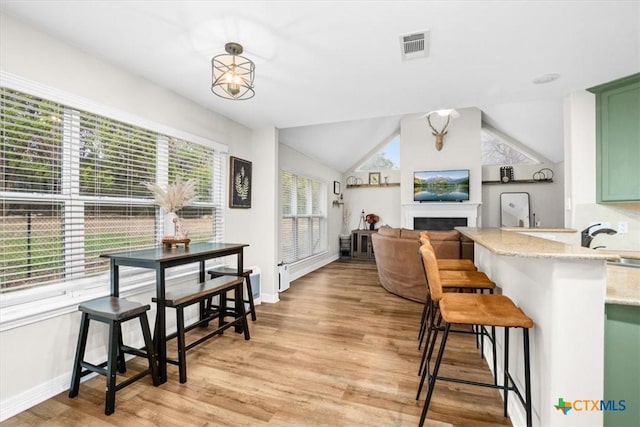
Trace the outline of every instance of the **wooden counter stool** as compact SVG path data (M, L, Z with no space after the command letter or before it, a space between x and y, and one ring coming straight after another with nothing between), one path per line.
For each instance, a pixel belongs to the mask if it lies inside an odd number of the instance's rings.
M160 385L154 347L146 313L150 309L150 305L144 305L121 298L113 297L104 297L81 304L78 308L82 313L79 335L69 394L70 398L77 397L81 378L92 371L107 377L105 412L106 416L112 414L115 409L115 392L151 373L154 386ZM107 361L97 365L92 364L84 360L90 320L106 323L109 327L109 337ZM145 346L143 350L136 349L122 344L121 324L136 318L140 320ZM116 385L116 366L122 374L126 371L124 353L132 354L147 358L149 368Z
M237 270L233 268L223 267L218 267L220 268L211 269L207 271L211 278L212 279L223 276L228 276L243 277L245 281L246 285L246 289L247 299L243 302L249 304L249 312L251 316L252 321L256 321L256 316L254 303L252 286L250 277L253 272L251 269L244 269L242 273L239 276Z
M503 393L504 405L504 416L507 416L508 397L510 391L514 391L525 408L527 427L532 426L529 335L529 330L533 325L533 321L506 296L468 293L451 293L443 292L443 288L435 254L429 247L423 246L420 250L428 279L431 298L438 313L436 322L433 326L433 335L428 345L427 363L422 375L419 388L421 388L426 377L429 378L427 395L420 419L420 427L424 424L431 400L435 388L436 380L443 380L466 384L500 389ZM504 328L504 372L502 385L479 382L457 378L438 377L438 373L450 330L452 324L479 325ZM525 393L524 398L509 372L509 328L521 328L523 332L525 383ZM439 331L444 331L435 363L431 373L429 365Z

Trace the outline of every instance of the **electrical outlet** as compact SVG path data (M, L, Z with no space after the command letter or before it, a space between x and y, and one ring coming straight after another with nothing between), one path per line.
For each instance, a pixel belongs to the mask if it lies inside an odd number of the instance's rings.
M624 221L619 221L618 224L617 232L620 234L624 234L628 233L628 222Z

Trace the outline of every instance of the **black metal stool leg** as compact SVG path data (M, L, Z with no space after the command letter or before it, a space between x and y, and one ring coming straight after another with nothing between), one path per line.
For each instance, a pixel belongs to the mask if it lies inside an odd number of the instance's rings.
M421 378L416 397L418 401L426 378L429 373L429 363L431 359L436 343L440 325L442 321L442 317L438 314L437 324L434 324L430 329L428 337L428 340L425 344L424 350L424 354L426 354L425 363L422 371ZM433 335L430 334L433 332Z
M504 362L503 389L504 397L503 395L504 403L504 416L507 417L508 398L509 390L509 336L509 327L504 327Z
M530 376L530 359L529 336L529 331L527 328L523 328L524 355L525 373L525 406L527 422L527 427L532 427L531 387Z
M81 317L80 328L74 365L69 393L69 398L75 398L78 394L82 368L82 362L84 359L89 326L89 319L87 313L82 313Z
M491 326L492 340L492 347L493 365L494 381L494 385L498 385L497 380L498 373L497 372L497 366L496 341L495 343L496 331L495 326Z
M422 427L424 424L428 410L435 386L439 369L441 363L447 340L450 329L450 325L451 324L447 323L445 328L436 361L434 366L434 370L430 378L428 388L428 392L423 408L420 419L419 426Z

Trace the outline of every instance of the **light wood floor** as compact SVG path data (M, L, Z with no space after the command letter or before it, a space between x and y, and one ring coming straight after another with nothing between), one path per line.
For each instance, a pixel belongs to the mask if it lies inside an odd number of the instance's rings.
M149 376L118 392L116 396L116 412L108 417L104 415L104 376L92 378L81 385L79 397L71 399L62 393L2 423L7 426L110 426L254 426L258 425L299 426L413 426L418 424L424 396L419 403L415 399L419 358L416 336L422 305L388 294L379 284L375 264L339 260L296 281L277 304L263 304L257 307L258 322L250 323L251 341L243 341L242 336L229 331L188 352L188 383L178 383L177 367L170 365L168 383L153 388ZM501 398L496 390L442 382L437 385L427 423L431 426L472 426L511 425L502 415ZM485 381L490 380L489 370L475 348L472 336L452 334L440 373L450 376L458 371L469 377ZM129 372L143 367L142 359L136 358L128 364ZM169 348L173 355L176 345L172 343Z

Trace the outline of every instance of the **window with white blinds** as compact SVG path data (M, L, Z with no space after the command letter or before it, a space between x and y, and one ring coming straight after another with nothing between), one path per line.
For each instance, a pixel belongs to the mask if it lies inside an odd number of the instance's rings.
M280 177L281 183L281 204L282 208L281 231L282 258L285 263L292 263L326 251L327 247L326 215L323 208L326 204L326 184L305 176L295 174L281 169Z
M6 88L0 88L0 247L0 292L53 283L68 282L108 271L108 260L98 257L101 253L147 247L158 243L162 233L162 212L155 204L145 182L155 182L164 186L178 178L197 180L198 200L192 205L178 212L192 241L222 240L224 224L224 168L226 155L211 148Z

